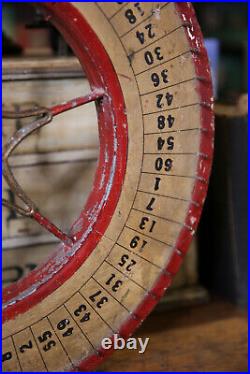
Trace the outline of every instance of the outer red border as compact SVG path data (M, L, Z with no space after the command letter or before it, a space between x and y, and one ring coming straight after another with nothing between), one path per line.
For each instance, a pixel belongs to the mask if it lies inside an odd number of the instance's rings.
M200 156L198 161L197 178L192 195L192 202L189 207L188 214L183 228L176 243L176 249L166 269L159 278L149 294L141 303L134 313L136 318L132 316L124 323L119 332L121 336L126 337L130 336L146 317L154 307L171 283L174 274L178 271L179 267L192 239L195 228L196 229L201 213L203 204L207 193L208 181L211 169L213 150L214 119L212 109L212 91L210 71L207 55L203 42L203 38L192 7L191 3L176 3L176 8L184 22L189 24L186 29L186 33L190 44L190 48L194 51L194 59L197 77L202 77L198 84L198 89L201 99L201 117L202 127L200 149ZM88 371L93 369L99 364L113 351L107 351L100 349L98 354L89 357L81 362L76 370L81 371ZM65 21L75 14L76 10L70 9L69 13L68 3L65 8L62 3L60 6L63 12L67 9L68 15L64 14ZM69 28L72 35L76 32L79 41L79 33L72 24ZM76 48L78 56L82 56L80 49ZM56 12L58 12L58 7L55 6ZM58 27L64 26L57 23ZM48 8L53 8L49 4ZM191 225L192 230L188 229ZM21 308L20 312L24 310Z

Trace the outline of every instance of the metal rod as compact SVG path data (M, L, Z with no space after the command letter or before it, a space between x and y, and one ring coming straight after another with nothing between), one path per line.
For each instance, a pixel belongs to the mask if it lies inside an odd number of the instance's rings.
M2 199L2 205L8 208L16 210L21 215L32 218L38 222L43 227L57 237L67 245L72 245L74 240L62 231L48 219L40 213L34 202L28 197L19 184L13 174L8 160L10 156L15 149L21 142L35 131L50 123L54 116L83 105L103 98L105 92L101 89L95 89L87 95L56 105L50 108L36 108L29 110L19 112L3 111L3 118L14 119L30 117L40 117L24 127L18 130L7 142L3 149L2 162L3 160L3 175L10 189L24 204L25 208L21 207L17 204L11 203L5 199Z
M97 89L92 91L92 92L85 96L79 97L61 104L57 105L54 106L49 109L51 113L55 116L64 112L75 108L86 104L97 100L103 98L105 92L101 89Z

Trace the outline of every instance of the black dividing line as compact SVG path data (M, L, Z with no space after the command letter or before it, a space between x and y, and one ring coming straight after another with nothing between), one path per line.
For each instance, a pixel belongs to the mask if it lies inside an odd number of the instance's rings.
M157 265L146 258L140 255L136 252L132 251L132 249L130 249L120 244L117 244L117 245L126 250L132 254L142 259L143 260L144 260L154 266L158 268L159 269L163 269L158 265Z
M36 340L35 336L31 327L31 325L29 328L34 340L36 346L40 356L42 360L47 371L49 371L45 361L40 350L40 348Z
M54 329L52 324L48 317L45 318L48 320L48 324L49 323L57 338L60 343L61 346L66 355L66 356L71 364L72 364L72 367L74 367L74 365L68 353L63 345L63 344L60 339L55 329Z
M169 247L172 248L173 246L167 243L160 241L162 240L152 238L145 234L136 230L135 228L128 226L124 226L128 229L135 232L136 233L140 234L143 238L144 235L147 239L150 239L154 241L159 242L164 245ZM122 245L118 243L116 244L118 245L126 249L128 249ZM133 253L135 252L130 251ZM138 192L140 192L139 190Z
M130 226L129 227L127 223L126 227L133 230L139 234L140 234L150 239L152 239L157 241L172 248L174 248L174 245L172 244L170 244L166 242L162 241L157 238L152 237L146 234L141 232L141 231L136 230L134 227Z
M20 360L18 356L17 350L15 345L14 340L12 335L10 335L11 340L14 348L15 353L16 353L17 360L21 371L23 371L22 366ZM46 368L46 365L45 366Z
M110 326L108 322L103 319L103 318L97 311L90 303L87 299L82 293L80 290L79 293L83 298L84 300L94 312L95 313L99 316L102 321L108 326L108 329L109 327L114 334L115 332L115 330Z
M184 153L168 152L160 153L162 152L144 152L144 155L157 155L161 156L168 155L172 155L176 156L181 155L196 155L198 158L199 154L198 156L197 152L191 152L187 153L189 152Z
M188 51L183 52L180 54L168 60L164 60L164 61L156 65L151 66L147 69L143 71L136 74L134 75L138 76L146 72L148 72L152 70L156 70L154 69L156 68L163 65L168 63L174 60L184 56L185 54L189 54L190 53L191 55L192 51L190 50L186 50Z
M182 178L197 179L197 177L195 176L186 176L182 175L170 174L162 174L151 172L142 171L143 174L150 174L163 176L174 177L178 178Z
M149 292L149 290L145 288L134 280L132 277L130 277L122 272L122 271L117 268L111 263L106 260L105 262L116 270L121 274L127 279L133 283L137 286L139 287L146 292Z
M168 222L176 224L183 226L185 224L180 222L179 222L172 220L170 220L170 219L155 215L155 214L150 213L146 211L141 210L136 208L133 208L133 210L147 215L150 216L161 219Z
M161 88L157 89L144 93L140 94L141 97L151 94L167 89L183 84L193 81L198 79L197 76L196 77L192 77L192 78L177 82L177 83L170 85L165 86Z
M145 133L144 136L153 135L158 135L172 133L178 133L188 131L201 131L201 128L190 128L186 129L175 130L165 131L161 131L155 132Z
M155 43L156 43L161 40L165 38L166 36L166 38L173 33L177 31L181 28L185 26L182 25L179 25L179 26L167 33L166 33L157 39L153 41L149 44L141 48L136 51L133 52L133 55L135 55L140 52L146 49ZM169 61L164 61L167 62ZM156 67L155 65L154 67ZM138 75L137 73L136 75Z
M150 68L144 70L140 72L135 74L136 78L139 75L156 68L162 65L172 61L175 59L176 59L188 53L192 53L192 52L189 48L189 50L183 52L178 55L173 57L168 60L165 60L160 63L150 67Z
M142 20L142 21L137 24L132 28L128 31L121 35L120 38L122 38L135 29L139 26L144 22L151 18L152 16L153 18L153 13L151 14L146 18ZM168 2L161 7L160 8L161 10L167 7L170 3Z
M76 321L73 315L72 315L66 306L65 304L64 307L71 317L75 323L78 327L83 336L94 350L95 351L97 352L96 348L94 346L89 339L82 330L80 326L77 321L77 319Z
M175 197L167 195L159 194L152 192L151 192L140 190L137 191L143 193L147 195L150 194L154 196L161 197L165 197L171 199L179 200L187 203L193 203L191 202L193 201L189 200L183 198Z
M126 3L123 3L125 4L121 6L112 16L108 18L103 10L102 10L109 22L113 17L114 17L121 11L123 10L128 3L127 1ZM97 4L99 7L100 8L99 4Z
M173 108L169 108L163 111L160 110L152 112L147 113L143 113L143 116L154 114L161 113L174 110L178 110L184 108L190 107L198 105L201 105L201 103L192 103L194 104L189 104L176 107Z
M87 284L91 277L93 277L103 264L104 263L106 258L109 256L113 249L116 243L115 241L113 245L112 245L110 250L107 255L104 259L95 270L92 274L90 278L81 286L79 290ZM120 237L121 233L120 234L118 238ZM132 208L133 207L131 207L130 212Z
M67 298L64 302L64 303L58 306L50 312L50 313L43 317L39 319L34 323L31 326L36 324L43 320L44 318L48 318L48 316L49 316L62 307L64 307L66 303L74 297L84 285L88 282L90 278L82 285L82 286ZM18 330L15 334L15 335L23 331L29 327L30 326L26 326L25 328ZM11 335L10 335L5 338L11 337ZM115 242L114 246L116 244Z

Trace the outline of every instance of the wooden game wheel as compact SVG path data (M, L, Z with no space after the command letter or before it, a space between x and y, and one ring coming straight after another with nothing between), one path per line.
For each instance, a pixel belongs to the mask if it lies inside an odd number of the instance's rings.
M45 371L92 370L111 352L100 347L102 339L116 334L128 338L147 316L169 286L181 263L196 229L206 194L212 158L213 136L212 88L208 61L200 30L190 3L80 3L40 3L47 20L53 23L71 47L81 63L90 83L91 91L89 96L58 105L43 112L38 127L46 124L56 115L90 101L96 101L99 124L100 144L100 156L93 189L83 210L67 235L46 219L23 193L23 200L27 206L26 212L63 241L47 261L18 282L5 288L3 292L3 345L2 358L4 371ZM13 175L8 174L8 163L6 177L13 181ZM17 144L9 144L9 154Z

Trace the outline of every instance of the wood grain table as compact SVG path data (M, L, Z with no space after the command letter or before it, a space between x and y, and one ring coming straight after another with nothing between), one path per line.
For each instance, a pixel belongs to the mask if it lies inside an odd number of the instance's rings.
M98 369L98 371L128 372L133 371L185 371L183 372L200 371L204 372L213 371L218 371L222 372L231 371L246 372L248 367L247 352L247 333L248 329L247 312L227 303L219 301L204 305L186 308L180 310L168 312L154 312L145 322L135 335L137 337L150 338L147 348L144 354L140 354L136 351L130 350L117 351L103 364Z

